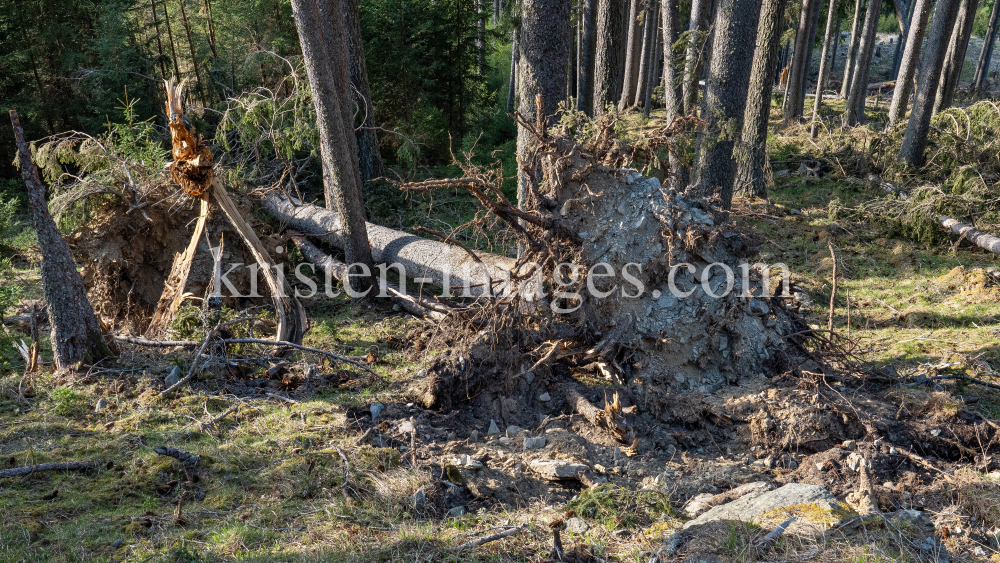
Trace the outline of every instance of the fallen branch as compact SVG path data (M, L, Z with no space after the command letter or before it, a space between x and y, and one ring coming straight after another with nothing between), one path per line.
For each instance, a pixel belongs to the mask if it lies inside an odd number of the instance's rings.
M594 426L609 431L618 441L627 443L630 432L622 422L621 413L625 411L617 405L617 397L603 409L599 409L574 389L570 388L566 392L567 402L574 411L583 416Z
M160 455L171 457L180 461L188 468L191 469L195 468L200 460L200 456L188 453L178 449L169 447L156 447L153 451Z
M480 546L484 544L512 536L528 528L528 524L523 524L520 526L494 534L478 538L460 545L454 550L458 552Z
M1000 238L979 230L972 226L958 221L947 216L938 216L939 222L946 228L950 230L954 233L962 236L974 244L982 248L995 254L1000 254Z
M376 376L375 372L361 363L344 356L323 350L309 347L286 341L248 338L236 338L234 339L219 339L214 342L225 344L257 344L281 346L285 346L305 351L319 354L348 363Z
M341 489L345 489L349 483L350 471L350 464L348 459L344 453L340 449L335 447L336 452L338 453L345 464L345 482L341 485Z
M0 470L0 479L7 478L16 477L44 471L71 470L87 470L98 466L98 462L64 462L60 463L46 463L3 470Z
M767 548L774 545L791 523L792 524L798 517L792 517L779 525L772 531L767 534L760 542L760 547Z
M993 389L1000 390L1000 384L991 383L980 379L964 375L954 374L956 375L944 375L927 378L905 385L908 386L913 386L925 384L925 383L938 380L962 380L984 386Z
M131 337L118 335L114 335L113 338L118 341L149 347L193 347L200 344L196 341L186 340L162 341L152 340L139 337Z
M203 431L210 427L214 427L216 425L231 413L238 411L240 404L236 404L227 410L216 417L212 418L208 421L203 423L199 423L202 431Z
M194 375L197 365L198 360L204 352L212 338L219 329L219 325L218 325L207 333L203 341L201 346L193 358L191 366L186 376L160 393L161 396L167 396L172 393L177 389L186 384Z
M835 300L837 289L837 258L831 241L828 240L828 245L833 263L832 268L832 287L829 305L828 325L827 330L832 333L833 329L833 324Z

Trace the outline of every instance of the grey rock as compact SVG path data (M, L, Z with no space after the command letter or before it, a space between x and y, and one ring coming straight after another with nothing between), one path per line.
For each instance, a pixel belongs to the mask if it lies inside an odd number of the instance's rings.
M708 493L702 493L692 497L684 506L682 511L690 517L696 517L708 510L713 506L711 502L715 495Z
M856 448L857 444L855 440L845 440L842 444L842 448L846 450L852 450Z
M552 480L573 479L580 473L588 470L588 466L557 460L545 459L531 460L529 467L531 470L545 479Z
M411 502L414 509L419 509L423 508L426 504L426 495L423 489L421 487L411 498Z
M490 426L487 432L487 436L499 435L501 432L495 421L491 419Z
M906 509L902 509L885 515L891 519L899 520L915 527L920 535L925 535L933 534L935 527L929 516L924 512L918 510Z
M544 436L536 437L526 436L524 439L523 449L526 450L541 449L545 447L546 443L546 439Z
M577 517L566 519L565 524L565 531L570 533L583 534L589 530L590 526L582 519Z
M826 525L838 524L848 512L832 493L823 487L800 483L790 483L772 491L747 494L734 501L713 508L686 524L684 528L716 521L731 520L756 523L760 516L792 506L810 505L819 510L810 510L810 515L801 517L800 520L813 521L819 520Z
M370 411L373 422L377 421L380 414L384 411L385 407L386 406L382 404L377 402L370 405Z
M180 381L180 366L173 366L168 373L164 380L164 384L168 387L175 385L176 383Z
M543 392L540 396L539 394L538 400L541 402L547 402L551 400L551 397L549 393L545 392Z
M751 313L760 316L764 316L769 314L770 310L767 304L763 301L759 299L751 299L750 304L750 309Z
M509 437L513 437L520 433L525 430L524 429L515 425L511 425L506 428L506 435Z
M451 509L450 509L448 513L449 517L456 518L465 515L466 511L464 506L457 506Z
M108 404L106 400L107 399L102 398L100 399L99 399L95 406L95 412L100 412L106 409Z
M111 545L112 548L117 548L121 546L124 542L122 538L119 538L113 541Z
M470 434L468 439L470 443L474 443L478 441L479 437L479 434L478 430L471 430Z
M410 434L416 431L413 422L408 420L401 423L398 427L398 432L405 434Z

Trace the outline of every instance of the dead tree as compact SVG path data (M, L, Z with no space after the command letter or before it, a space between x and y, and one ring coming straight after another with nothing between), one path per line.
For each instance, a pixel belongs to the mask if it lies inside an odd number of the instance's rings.
M899 160L912 167L921 167L924 163L924 157L936 93L950 38L957 14L960 0L938 0L935 7L929 37L921 59L921 68L916 96L901 146Z
M625 0L599 0L598 5L593 103L593 115L602 115L609 104L617 104L621 96L623 81L626 65L627 5Z
M356 295L366 294L372 286L371 272L374 267L365 226L365 214L361 193L361 181L356 140L353 131L353 105L345 95L349 87L347 38L344 28L342 0L293 0L292 7L312 94L320 140L320 150L327 207L336 209L344 216L345 256L348 265L360 264L368 269L369 275L361 268L342 282Z
M1000 2L994 1L987 30L984 39L985 43L981 51L974 76L972 89L976 98L983 97L986 79L996 39L998 16L1000 16Z
M792 60L788 76L788 84L786 90L786 100L782 115L786 122L791 122L803 117L805 79L809 64L808 56L810 51L809 41L814 35L814 31L821 2L820 0L803 0L794 44Z
M865 106L871 62L874 52L881 4L880 0L869 0L864 23L861 41L853 69L853 76L851 80L851 87L848 94L845 112L844 125L851 126L865 123Z
M853 72L853 67L856 61L861 38L861 21L862 9L865 5L864 0L856 0L851 32L851 39L845 61L845 66L840 94L840 98L846 98L849 94Z
M930 12L931 0L916 0L909 30L904 49L888 115L888 126L893 126L900 120L905 113L915 77L922 44Z
M69 245L62 237L48 209L45 199L45 191L31 158L30 151L25 141L17 112L10 109L10 116L16 141L22 177L27 187L33 222L42 256L41 275L51 328L51 343L56 367L60 369L68 368L80 363L91 364L111 355L110 351L88 298L82 279L77 271Z
M934 108L935 114L946 109L952 105L955 91L961 78L961 73L973 27L976 12L978 5L978 0L963 0L959 8L954 25L948 50L935 99Z

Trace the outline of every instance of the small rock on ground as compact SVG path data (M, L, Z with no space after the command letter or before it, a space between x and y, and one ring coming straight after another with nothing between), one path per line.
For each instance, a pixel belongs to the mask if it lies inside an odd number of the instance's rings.
M580 473L589 469L587 466L563 461L547 459L532 460L529 466L531 470L546 479L550 480L573 479Z
M164 384L169 387L174 385L180 381L180 366L173 366L168 373L164 380Z
M501 433L495 421L491 419L489 428L487 432L487 436L497 435Z
M524 438L523 449L526 450L541 449L545 447L546 443L546 439L544 436L538 437L533 437L527 436Z
M801 516L800 520L815 524L834 525L853 515L852 511L839 501L833 494L823 487L801 483L791 483L772 491L748 494L736 500L713 508L686 524L684 528L721 520L732 520L762 524L764 520L776 519L784 521L788 516L785 511L792 515Z
M589 530L590 526L582 519L577 517L566 519L565 523L566 525L565 531L570 533L583 534Z

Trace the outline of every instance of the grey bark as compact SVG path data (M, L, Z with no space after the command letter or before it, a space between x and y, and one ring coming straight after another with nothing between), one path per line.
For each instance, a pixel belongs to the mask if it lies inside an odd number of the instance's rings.
M963 0L958 10L938 88L935 99L934 114L952 106L955 91L959 83L978 4L978 0Z
M628 0L599 0L598 8L594 87L594 115L603 114L609 104L617 104L621 96L626 61Z
M628 18L626 23L627 27L626 52L623 81L621 92L621 98L618 105L620 111L631 105L637 85L637 80L640 52L642 47L643 29L640 25L639 20L642 10L642 0L631 0Z
M991 15L986 33L984 37L984 45L978 61L974 76L972 88L976 97L979 98L983 96L985 83L995 43L998 24L998 16L1000 16L1000 0L995 0L991 11Z
M69 245L62 237L48 209L45 199L45 190L30 155L30 151L25 141L17 112L9 110L18 152L18 161L22 177L26 185L33 222L42 256L41 276L51 329L51 342L56 367L62 369L69 368L81 362L90 365L111 355L88 297L81 277L77 270Z
M737 172L735 186L737 192L762 198L767 198L767 190L764 178L764 167L766 156L766 141L772 94L773 83L778 71L778 61L781 49L781 36L784 29L783 23L787 0L765 0L761 9L752 69L741 138L737 150Z
M803 0L793 49L791 65L789 70L786 91L786 99L783 110L783 117L786 122L790 122L800 119L803 114L805 83L806 74L809 64L808 56L810 51L809 46L810 37L814 37L818 11L821 4L821 0Z
M865 5L864 0L856 0L856 4L852 23L851 40L845 62L845 66L842 85L840 95L841 99L847 97L851 87L851 81L853 74L853 67L855 63L861 39L861 23L862 9Z
M356 141L358 145L361 182L368 182L383 175L383 165L377 135L375 129L375 117L367 71L358 7L358 0L344 0L344 14L349 45L349 61L351 81L354 87L354 95L360 120L355 131Z
M25 476L38 472L51 471L86 470L97 468L99 464L98 462L50 462L29 466L25 466L0 470L0 479Z
M965 224L947 216L939 216L938 220L944 227L950 230L954 233L962 236L970 242L982 248L995 254L1000 254L1000 239L986 232L978 230L971 225Z
M593 79L595 64L597 25L597 0L583 0L583 9L580 15L582 32L579 47L579 66L577 80L577 110L585 112L592 116L594 99L593 97L594 85Z
M933 16L927 45L921 57L921 68L916 95L900 150L899 160L914 168L922 166L924 162L924 156L935 97L951 34L957 14L960 0L937 0Z
M525 116L536 116L536 97L541 95L546 128L555 123L556 114L565 84L566 66L568 64L571 0L523 0L518 76L519 112ZM518 131L517 154L521 162L527 162L538 141L528 131L519 126ZM524 205L527 177L523 170L519 170L518 195L518 206Z
M348 68L347 39L344 27L342 0L292 0L292 7L311 90L320 140L320 151L327 208L338 210L344 217L342 228L345 239L345 258L349 264L365 264L371 269L374 265L365 227L365 213L361 195L361 182L357 144L353 129L353 104L348 92L350 78ZM344 281L357 293L362 293L371 287L371 276L356 275Z
M931 0L916 0L912 13L911 24L904 49L888 115L888 125L893 126L902 118L906 110L916 73L917 65L930 12Z
M836 25L836 12L837 0L830 0L823 44L821 52L819 73L818 73L816 91L812 116L812 122L811 137L817 136L817 122L820 118L820 110L822 103L824 86L831 69L829 57L829 51L833 45L834 41L833 35L837 32Z
M654 3L655 25L656 30L652 42L653 47L650 51L649 59L647 63L647 72L646 83L644 91L643 108L643 114L647 119L650 115L652 107L652 95L658 81L658 77L662 82L662 74L658 72L663 52L662 39L663 38L660 23L660 11L659 2Z
M847 99L844 122L846 126L854 126L865 122L864 110L871 62L875 46L877 29L881 4L880 0L869 0L860 45L853 69L851 84Z
M679 38L680 30L679 0L661 0L660 8L662 23L662 51L663 61L662 72L664 91L665 119L668 124L672 122L676 116L683 113L681 81L679 62L673 48Z
M894 0L895 11L900 32L894 53L893 64L890 75L889 80L896 80L897 78L902 55L903 45L907 37L911 18L912 18L912 8L908 12L907 4L898 0Z
M832 51L830 54L830 65L829 67L830 71L827 75L827 82L822 85L824 89L828 86L829 80L835 71L841 36L841 19L838 18L835 25L836 29Z
M519 39L520 27L515 27L512 33L512 50L506 106L508 112L512 112L516 91L517 69L519 62Z
M721 0L715 17L711 64L702 107L702 118L707 122L699 134L695 167L696 179L688 191L699 197L719 196L723 209L730 209L736 166L733 153L735 145L742 130L761 8L760 0Z
M712 4L712 0L692 0L691 14L690 18L689 31L698 33L691 35L686 49L682 91L683 105L683 114L690 114L695 111L699 89L698 80L702 63L703 48L706 43Z
M644 30L636 91L633 99L630 105L639 106L643 101L648 83L649 71L649 67L652 61L651 55L655 49L655 38L658 27L656 8L657 4L652 0L647 0L644 16Z

